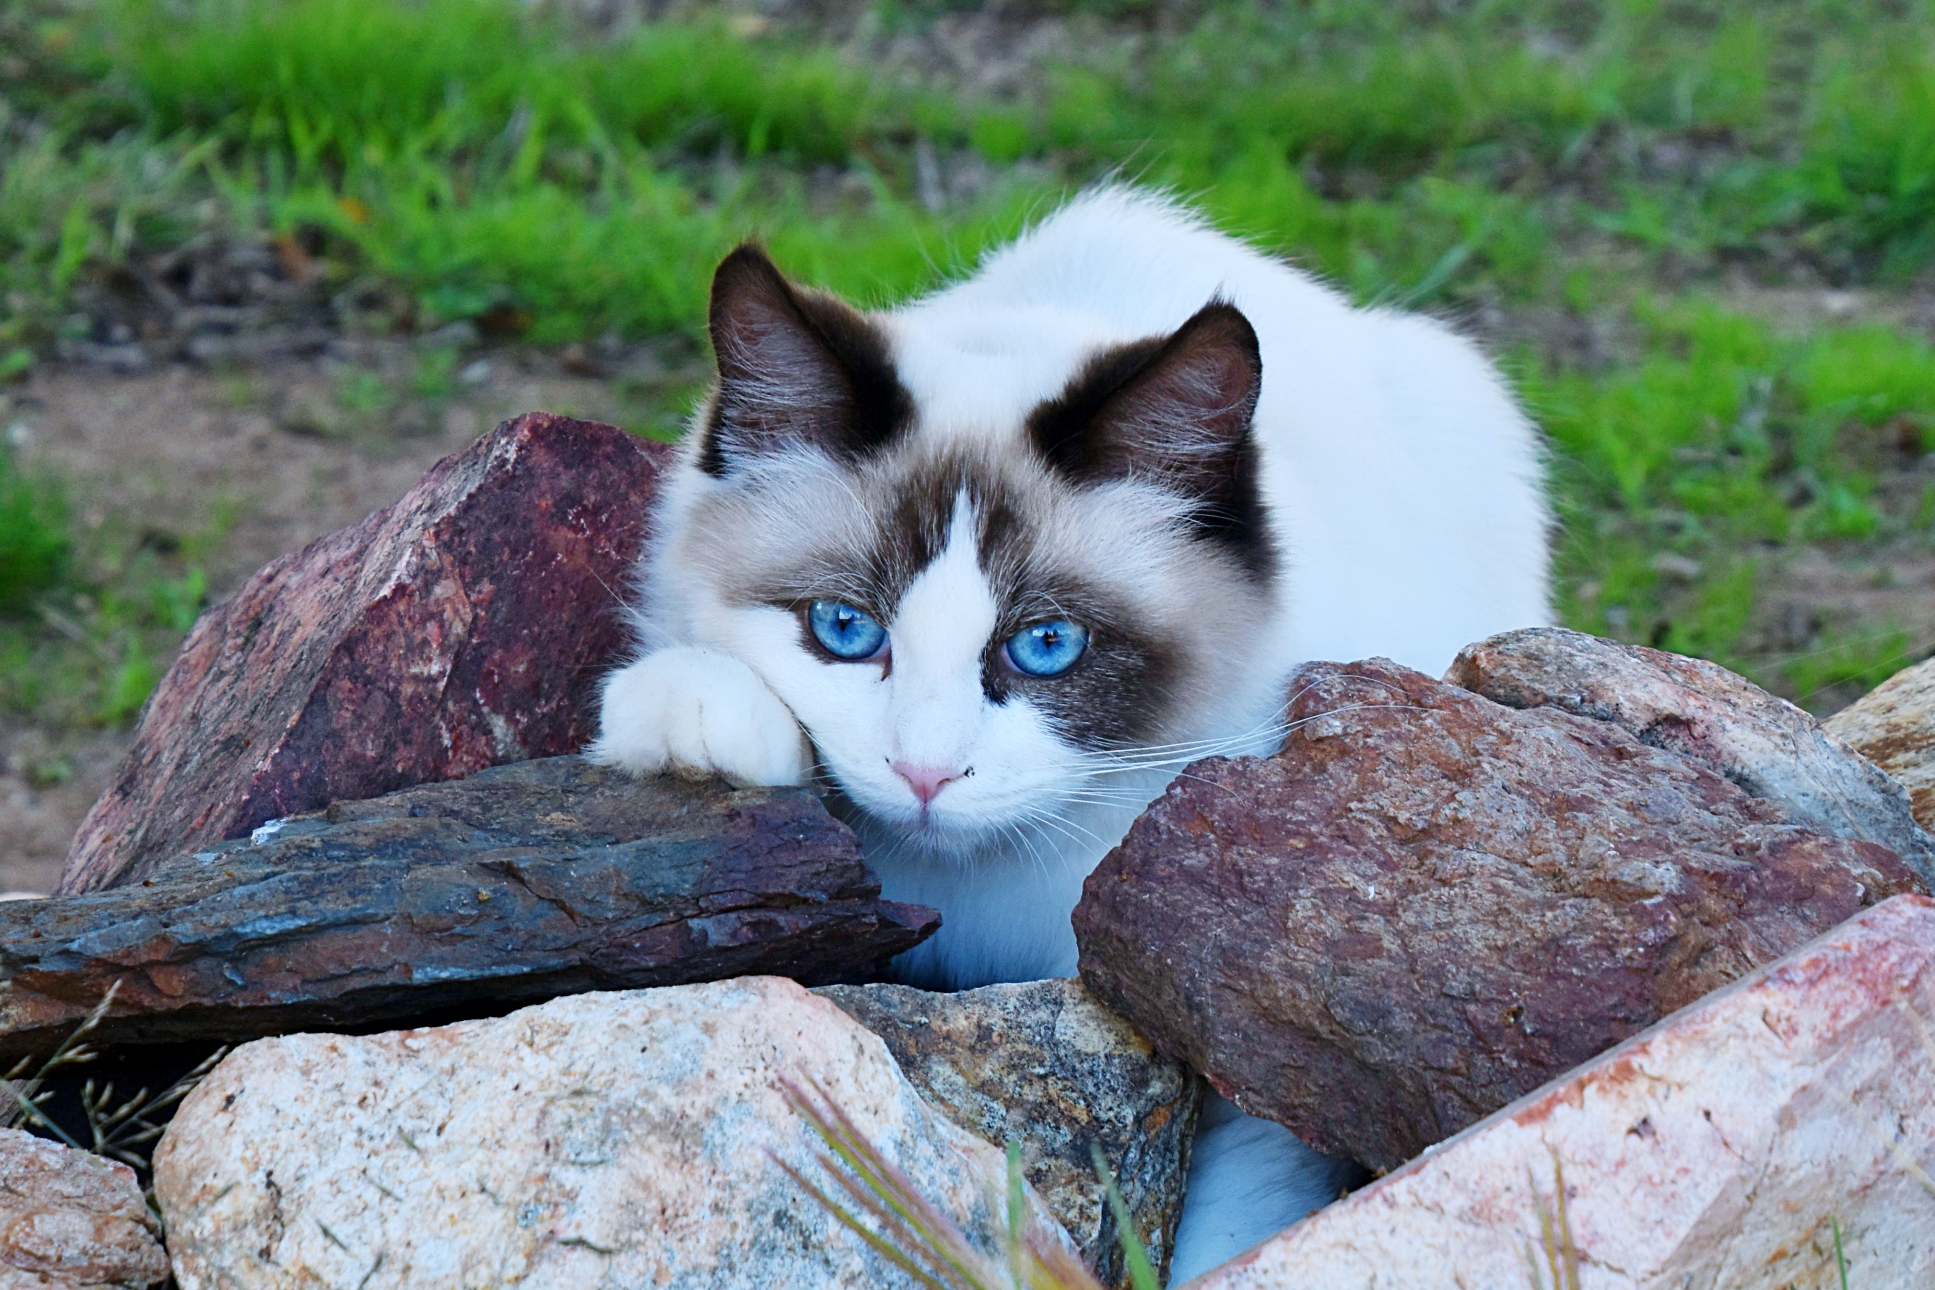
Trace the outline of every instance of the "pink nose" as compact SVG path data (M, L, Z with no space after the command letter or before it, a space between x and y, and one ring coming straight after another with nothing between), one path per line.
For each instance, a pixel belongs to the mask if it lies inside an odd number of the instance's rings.
M958 770L928 766L916 765L896 760L892 765L893 770L906 781L923 806L931 803L945 785L963 776Z

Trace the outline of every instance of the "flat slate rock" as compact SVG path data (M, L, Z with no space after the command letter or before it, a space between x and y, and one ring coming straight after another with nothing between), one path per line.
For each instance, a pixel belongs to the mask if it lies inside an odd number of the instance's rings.
M1754 796L1778 802L1793 821L1820 833L1875 842L1896 852L1927 882L1935 882L1935 843L1917 822L1908 790L1839 735L1840 725L1826 723L1717 664L1559 628L1532 628L1501 634L1463 649L1444 679L1513 708L1548 706L1620 725L1644 742L1705 763Z
M1024 1173L1106 1286L1129 1285L1115 1224L1103 1198L1090 1153L1099 1146L1122 1191L1136 1235L1162 1275L1173 1243L1203 1083L1181 1063L1158 1054L1124 1019L1098 1004L1079 979L995 985L957 993L934 993L899 985L831 986L818 990L882 1038L911 1083L953 1120L998 1147L1013 1139L1022 1144Z
M1279 1121L1317 1148L1387 1170L1561 1073L1889 896L1922 888L1895 853L1872 843L1813 834L1696 761L1643 743L1618 725L1543 707L1517 711L1386 661L1307 665L1293 679L1292 732L1277 756L1199 762L1157 801L1089 878L1074 917L1083 980L1162 1049L1185 1058L1246 1111Z
M144 1042L244 1039L302 1029L364 1028L388 1020L483 1011L589 990L679 984L764 972L815 982L871 979L888 957L916 944L940 925L932 910L884 901L850 831L804 789L745 790L669 777L645 781L568 756L527 762L266 825L250 838L170 861L142 886L0 905L0 1060L48 1051L118 982L115 1002L93 1037L95 1047Z
M1935 658L1900 672L1825 722L1825 727L1875 763L1907 791L1915 817L1924 828L1935 828Z
M1583 1286L1595 1290L1795 1290L1800 1287L1926 1287L1935 1258L1929 1179L1935 1168L1935 1048L1926 1018L1935 1017L1935 903L1909 895L1890 900L1509 1106L1416 1162L1354 1193L1190 1284L1193 1290L1460 1290L1565 1285L1545 1255L1544 1231L1558 1214L1555 1162L1563 1168L1566 1219Z
M66 894L146 879L167 858L247 833L268 820L514 761L575 752L592 736L596 677L626 648L626 631L613 589L623 587L643 542L646 515L670 450L612 427L531 413L507 423L431 469L397 504L266 565L233 596L203 614L149 702L125 762L77 831L58 890Z

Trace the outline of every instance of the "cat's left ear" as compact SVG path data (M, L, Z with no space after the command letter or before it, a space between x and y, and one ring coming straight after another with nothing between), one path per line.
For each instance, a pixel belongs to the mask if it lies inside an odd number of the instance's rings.
M1078 483L1140 478L1197 502L1196 522L1205 535L1231 542L1243 550L1248 563L1268 556L1251 426L1263 375L1260 348L1253 326L1233 304L1215 299L1170 335L1115 347L1093 357L1055 399L1038 406L1027 422L1031 440L1053 469Z

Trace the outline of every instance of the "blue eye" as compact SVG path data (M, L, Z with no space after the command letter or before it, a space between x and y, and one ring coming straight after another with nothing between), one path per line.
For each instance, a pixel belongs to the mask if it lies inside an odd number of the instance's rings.
M1005 643L1004 652L1008 662L1018 671L1031 676L1045 677L1058 675L1073 666L1085 653L1089 635L1084 628L1067 620L1053 620L1021 629Z
M837 658L850 661L864 661L875 657L884 649L887 637L887 631L869 615L843 602L820 600L809 603L808 610L809 625L817 641Z

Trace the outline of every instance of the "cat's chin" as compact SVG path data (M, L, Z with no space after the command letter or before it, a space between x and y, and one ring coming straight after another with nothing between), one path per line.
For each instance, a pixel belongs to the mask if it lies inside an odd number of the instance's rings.
M869 811L844 792L827 800L834 813L862 836L869 852L932 862L968 862L998 850L1007 831L1000 822L981 823L952 819L932 812L898 819Z
M874 816L868 818L868 831L878 838L892 843L902 852L928 859L965 861L984 854L999 843L1002 833L998 825L977 825L949 822L929 815L913 820L889 820Z

